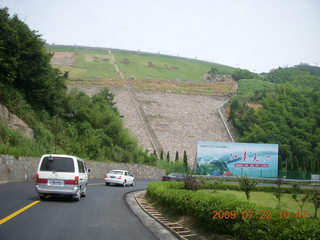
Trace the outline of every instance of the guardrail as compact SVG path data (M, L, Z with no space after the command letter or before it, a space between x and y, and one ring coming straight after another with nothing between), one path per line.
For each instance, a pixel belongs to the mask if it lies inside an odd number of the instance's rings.
M315 183L316 185L320 185L320 180L311 180L293 179L289 179L281 178L282 181L285 182L309 183ZM211 178L224 179L237 179L237 176L221 176L203 175L192 175L195 177ZM254 180L269 181L274 181L278 179L279 178L263 178L251 177L249 178Z

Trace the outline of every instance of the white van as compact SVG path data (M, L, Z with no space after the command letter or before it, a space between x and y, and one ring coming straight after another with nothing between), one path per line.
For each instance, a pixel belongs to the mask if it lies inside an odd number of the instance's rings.
M84 197L86 193L88 177L88 171L85 162L81 159L77 157L68 155L48 154L41 157L37 171L36 178L36 190L42 200L48 195L68 195L73 196L74 200L79 201L81 196Z

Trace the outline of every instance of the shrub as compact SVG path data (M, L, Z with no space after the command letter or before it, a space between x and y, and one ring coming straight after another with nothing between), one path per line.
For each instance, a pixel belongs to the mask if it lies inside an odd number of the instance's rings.
M315 219L296 219L292 218L284 219L280 218L276 209L266 209L255 205L246 201L241 201L214 194L210 194L202 191L188 191L183 189L183 183L177 182L157 182L148 185L147 192L148 196L167 208L177 213L192 216L201 227L206 230L211 232L232 235L238 239L257 240L278 240L276 239L309 240L317 239L320 233L319 224L319 220ZM237 218L233 219L220 218L215 214L220 211L222 212L231 211L236 212ZM261 219L261 212L267 212L271 212L270 219L266 217ZM252 218L247 215L246 219L242 215L251 211L255 213Z
M191 174L187 174L185 175L184 184L184 189L189 190L195 191L199 189L200 189L201 186L203 182L203 179L200 177L197 178L192 176Z
M257 184L257 182L252 180L249 177L245 176L241 176L243 177L238 177L240 188L241 190L245 192L246 197L249 202L250 198L250 196L251 190L252 192Z

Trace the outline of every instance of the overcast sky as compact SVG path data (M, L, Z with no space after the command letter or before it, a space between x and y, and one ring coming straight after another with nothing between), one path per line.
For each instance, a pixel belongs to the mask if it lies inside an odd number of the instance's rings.
M8 7L11 14L15 13L33 30L37 30L48 43L105 47L163 53L212 61L223 64L247 69L257 72L267 72L273 68L296 65L302 62L312 65L320 65L320 0L0 0L0 7Z

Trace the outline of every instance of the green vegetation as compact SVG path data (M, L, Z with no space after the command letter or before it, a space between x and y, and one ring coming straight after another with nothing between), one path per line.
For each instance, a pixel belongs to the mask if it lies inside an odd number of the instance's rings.
M212 64L201 62L194 60L189 60L177 57L173 57L151 54L137 53L121 51L112 51L117 61L119 67L126 77L134 76L138 79L149 79L147 78L162 80L173 80L177 79L184 80L202 81L204 80L203 76L212 65ZM230 73L230 71L228 67L221 66L217 65L217 68L228 69Z
M307 173L305 177L310 178L310 172L320 172L320 162L319 158L320 150L320 122L318 121L320 114L320 92L318 91L320 84L320 77L312 74L308 71L294 68L281 68L266 75L264 80L260 80L252 79L239 81L239 90L236 96L232 98L231 105L230 118L234 125L238 131L240 142L267 143L275 143L279 144L279 170L298 171ZM294 177L284 173L288 178ZM311 67L315 71L315 67Z
M115 70L110 57L107 50L91 48L87 48L66 46L62 47L63 46L46 45L46 49L51 52L65 52L74 53L74 57L71 57L72 65L70 62L66 63L62 55L61 58L57 57L53 63L54 67L55 67L62 71L68 71L71 80L84 79L95 81L98 79L103 79L107 78L118 79L119 75Z
M257 75L247 70L243 69L236 69L234 70L233 70L232 74L232 78L237 81L241 79L252 79L256 77Z
M246 176L241 176L243 177L238 177L239 185L241 190L244 191L247 199L249 201L251 196L251 192L253 191L257 184L257 182L253 180Z
M123 72L126 78L133 77L137 79L172 80L178 79L183 80L201 81L205 80L204 75L213 65L215 70L220 73L231 74L233 68L226 66L216 64L212 64L195 60L163 55L143 53L131 51L117 50L111 50L112 53L121 72ZM61 64L55 66L62 70L69 70L71 79L85 79L106 78L119 79L120 77L112 64L108 50L96 48L89 48L65 46L60 46L48 45L47 49L52 52L72 52L77 54L74 58L74 63L70 66L66 66L62 60Z
M43 147L16 131L10 129L4 124L0 121L0 153L4 153L10 155L17 156L37 156L41 155L44 151Z
M162 206L177 214L190 216L194 219L196 223L208 232L232 235L234 237L238 239L266 240L289 239L291 240L312 239L316 240L320 233L319 227L319 219L315 219L310 217L303 212L299 212L299 206L292 200L290 195L285 194L284 201L287 205L285 209L276 209L277 204L277 200L271 193L253 192L251 202L247 202L243 193L235 191L216 191L208 190L190 191L183 189L183 183L161 182L149 184L147 192L149 198L155 201ZM308 202L304 210L308 209L307 214L313 208Z
M0 10L0 31L1 37L0 50L0 103L6 106L9 110L25 121L34 131L34 139L28 139L0 123L0 154L7 154L33 156L38 156L42 154L51 152L72 154L90 160L128 162L154 164L157 158L143 151L136 141L123 126L121 117L116 110L113 100L114 96L107 89L103 89L98 93L91 97L75 90L68 91L66 84L68 73L62 73L50 65L51 56L45 48L45 44L34 31L30 30L27 25L20 21L17 16L10 17L6 8Z
M167 160L161 159L161 157L160 155L160 160L157 161L156 164L157 167L162 168L166 170L166 174L175 173L186 173L189 171L185 169L185 166L183 162L179 161L174 161L168 162Z
M296 68L280 68L267 74L266 80L273 83L289 83L293 85L299 89L319 90L320 85L319 80L320 82L320 77L302 69ZM317 67L312 68L317 70Z
M238 89L236 97L233 99L237 99L237 101L242 102L242 103L252 99L256 103L261 97L266 96L262 94L265 93L270 92L274 92L275 88L275 84L268 82L265 81L261 79L255 79L242 79L238 81L239 88Z

